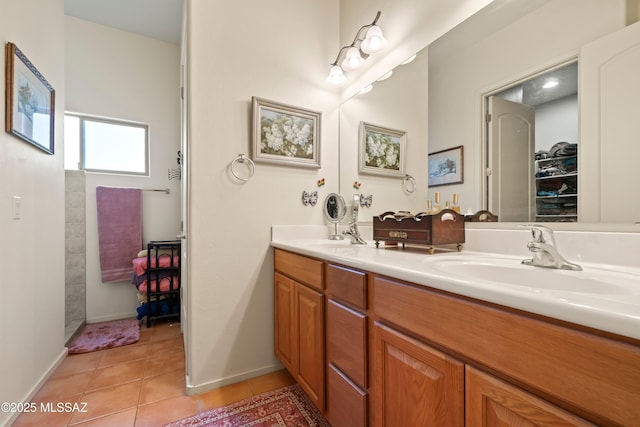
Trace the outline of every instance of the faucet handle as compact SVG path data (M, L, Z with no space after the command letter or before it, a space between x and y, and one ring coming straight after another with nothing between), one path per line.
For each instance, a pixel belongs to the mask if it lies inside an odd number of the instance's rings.
M518 224L517 227L520 228L530 229L533 237L533 241L539 243L547 243L553 245L555 245L554 233L552 229L546 226L539 224Z

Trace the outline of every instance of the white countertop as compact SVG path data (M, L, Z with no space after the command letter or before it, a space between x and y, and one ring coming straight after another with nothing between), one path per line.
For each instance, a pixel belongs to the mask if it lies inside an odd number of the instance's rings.
M594 328L633 338L640 339L640 269L596 264L581 263L584 269L581 273L592 284L597 274L609 272L613 275L624 279L625 287L615 286L616 292L608 292L606 285L596 287L596 292L584 291L580 288L566 289L517 285L508 285L506 277L510 274L538 274L542 270L554 280L572 280L579 276L569 277L574 272L521 265L522 257L463 250L459 252L438 250L432 255L422 248L384 248L382 242L379 249L372 242L367 245L353 245L346 241L333 241L326 239L275 239L270 243L274 247L325 260L433 288ZM442 266L447 264L451 265L468 260L491 263L499 257L501 264L510 266L505 271L505 282L484 278L480 275L472 280L456 273L449 274Z

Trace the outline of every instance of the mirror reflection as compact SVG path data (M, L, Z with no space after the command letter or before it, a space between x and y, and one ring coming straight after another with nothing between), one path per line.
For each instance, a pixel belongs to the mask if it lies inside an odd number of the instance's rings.
M486 185L487 191L485 204L504 221L533 222L548 222L553 221L574 222L578 220L578 171L577 167L578 135L578 68L575 62L549 70L483 97L487 113L484 143L487 152Z
M495 0L484 9L421 51L414 63L397 67L389 80L375 83L370 94L352 97L340 107L340 125L341 191L350 189L354 181L362 182L364 192L373 194L379 209L422 211L427 200L438 190L446 200L458 192L462 211L487 209L498 212L501 221L541 221L537 196L535 151L548 151L559 142L577 143L578 148L575 184L578 196L559 207L556 202L544 203L546 210L556 214L575 208L575 216L570 219L558 217L554 220L577 220L582 223L615 223L632 225L640 220L640 204L631 185L640 181L640 169L627 159L640 157L640 146L632 141L640 132L638 117L640 110L640 90L632 77L640 68L640 50L624 47L624 41L608 39L624 34L638 45L637 25L627 24L627 0ZM507 97L502 91L516 83L520 84L550 69L557 69L566 64L580 70L579 95L565 95L567 121L555 136L546 132L551 127L535 125L532 140L545 139L545 143L528 151L526 182L523 188L511 190L525 195L512 215L501 211L501 205L512 199L514 195L500 193L494 179L503 173L503 183L508 181L507 168L517 162L515 158L496 158L488 142L489 127L486 121L491 95L495 100ZM417 189L413 198L402 192L401 184L392 179L357 175L357 124L364 121L407 131L408 173L416 177ZM464 184L426 188L427 153L464 145ZM608 105L598 105L605 91ZM369 212L363 217L361 209L361 220L369 220ZM627 53L614 53L620 47ZM577 116L576 109L580 111L579 129ZM382 84L394 87L387 91ZM608 75L598 74L604 68Z

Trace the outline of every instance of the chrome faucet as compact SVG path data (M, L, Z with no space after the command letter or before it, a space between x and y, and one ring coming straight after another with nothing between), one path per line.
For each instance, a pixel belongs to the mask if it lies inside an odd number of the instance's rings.
M523 260L522 264L551 268L579 271L583 269L578 265L568 261L559 254L552 229L539 224L522 224L517 227L531 229L533 240L526 245L532 254L532 258Z
M358 213L360 202L360 195L356 194L354 196L353 203L351 209L351 218L349 222L349 226L348 230L343 231L343 234L349 236L351 240L351 244L355 244L366 245L366 242L361 236L357 226Z

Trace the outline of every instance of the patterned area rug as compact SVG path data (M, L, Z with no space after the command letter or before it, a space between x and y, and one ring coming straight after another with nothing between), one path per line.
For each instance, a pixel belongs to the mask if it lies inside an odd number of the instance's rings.
M330 425L307 397L298 385L292 385L277 390L261 394L227 406L215 409L168 424L164 427L241 427L245 426L264 427L330 427Z
M138 319L136 318L89 324L84 327L81 333L71 344L68 351L71 354L83 353L90 352L132 344L138 341L140 337L140 328Z

